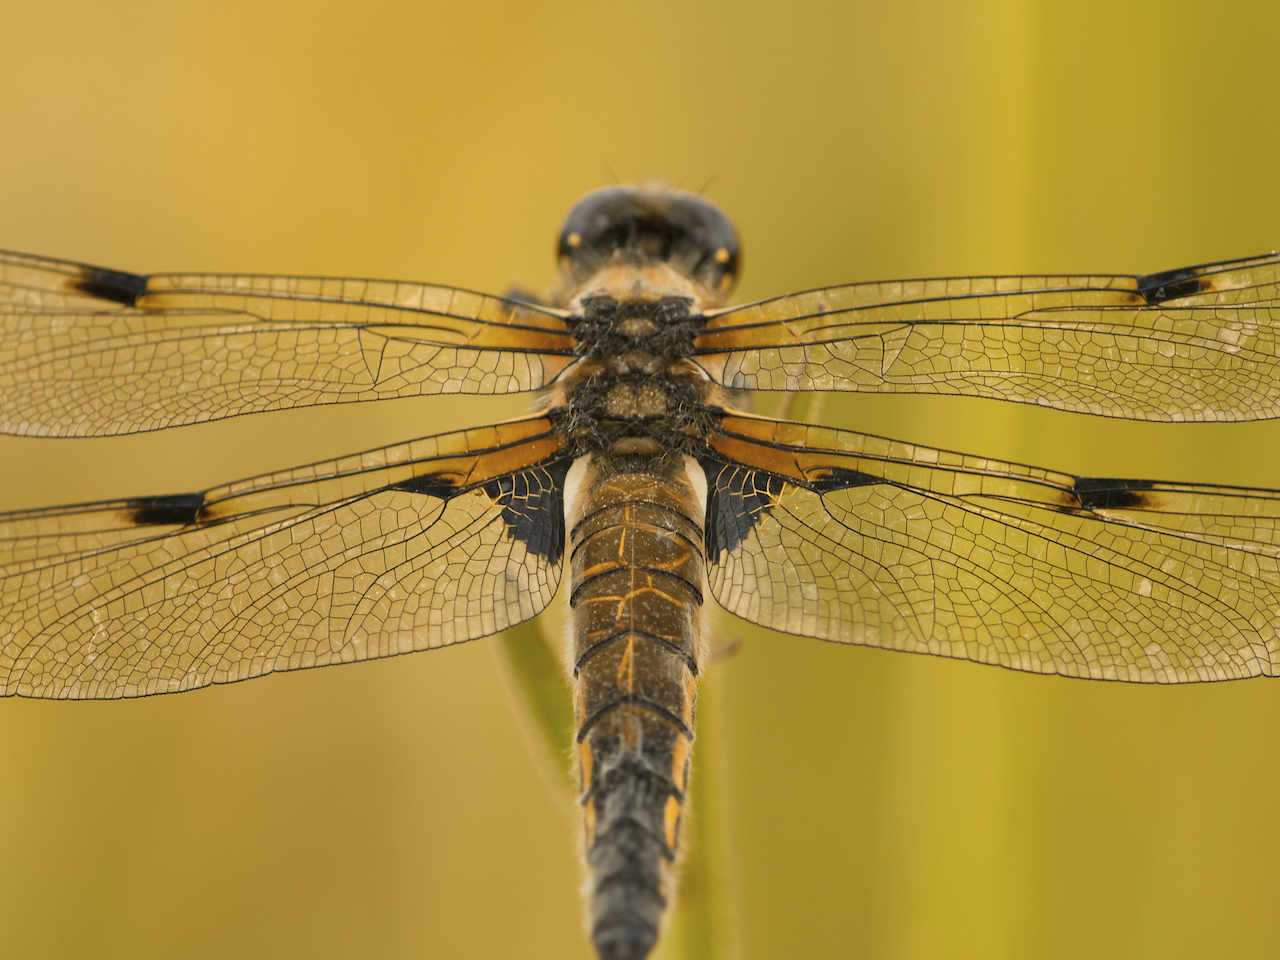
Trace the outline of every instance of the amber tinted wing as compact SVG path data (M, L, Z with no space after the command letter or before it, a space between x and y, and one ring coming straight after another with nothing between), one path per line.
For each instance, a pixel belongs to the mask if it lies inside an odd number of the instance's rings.
M4 694L56 698L114 698L172 692L279 671L360 660L437 647L490 635L537 615L552 598L559 580L564 539L563 480L568 461L559 459L560 441L541 417L415 441L194 494L0 514L0 689Z
M699 360L718 383L737 388L946 394L989 397L1129 419L1227 421L1280 417L1280 293L1280 256L1272 255L1141 276L993 277L869 283L818 290L722 311L711 316L695 344Z
M435 393L495 394L540 389L571 361L572 340L562 317L554 311L452 288L387 281L290 277L168 274L145 276L11 253L0 253L0 432L56 436L125 434L267 410Z
M731 415L711 444L717 458L705 462L709 483L707 536L709 580L715 599L738 616L778 630L835 641L965 659L1033 672L1103 679L1168 683L1237 678L1280 673L1280 491L1077 477L841 431Z

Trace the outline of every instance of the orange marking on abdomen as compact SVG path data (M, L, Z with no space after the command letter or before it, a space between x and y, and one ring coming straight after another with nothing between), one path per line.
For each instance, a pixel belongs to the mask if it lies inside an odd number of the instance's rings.
M690 674L686 678L685 682L684 697L682 702L681 717L691 729L694 721L694 706L696 699L697 677Z
M620 686L624 685L623 681L624 673L626 677L625 685L629 693L634 692L635 682L634 669L635 637L629 637L618 669L616 682Z
M579 759L580 789L584 791L590 783L593 775L594 759L589 743L585 741L579 743Z
M589 798L584 805L584 821L585 843L588 849L594 846L597 816L594 798Z
M686 773L690 752L690 745L688 739L682 736L677 741L672 755L671 774L672 781L676 788L683 794L686 789Z
M674 851L676 847L678 826L680 819L681 805L679 800L673 795L669 795L665 804L663 813L664 825L664 837L669 850Z

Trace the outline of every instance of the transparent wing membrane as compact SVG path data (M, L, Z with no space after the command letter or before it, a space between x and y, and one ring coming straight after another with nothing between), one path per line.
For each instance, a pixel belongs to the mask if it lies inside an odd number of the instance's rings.
M1280 670L1280 491L1087 478L941 451L855 433L732 415L712 445L721 462L709 469L709 579L715 599L739 617L777 630L840 642L964 659L1032 672L1139 682L1175 683L1276 675Z
M561 574L563 467L554 461L561 444L544 418L531 419L433 437L191 494L0 514L0 688L6 694L55 698L114 698L173 692L280 671L368 659L453 644L498 632L537 615L553 597Z
M696 341L697 358L717 382L736 389L825 390L979 396L1128 419L1174 421L1234 421L1280 417L1280 292L1280 255L1270 255L1144 276L982 277L856 284L806 292L714 313Z
M494 394L535 390L547 384L570 362L573 343L565 321L552 310L451 288L402 282L290 277L195 275L135 275L56 260L0 252L0 431L22 435L75 436L126 434L256 412L335 403L443 393Z

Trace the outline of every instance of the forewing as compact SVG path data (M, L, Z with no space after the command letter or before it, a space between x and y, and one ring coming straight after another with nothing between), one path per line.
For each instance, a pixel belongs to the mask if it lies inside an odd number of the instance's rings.
M1129 419L1175 421L1233 421L1280 417L1280 366L1277 339L1280 328L1280 256L1271 255L1143 276L985 277L860 284L815 290L711 314L694 347L698 358L714 380L728 387L787 391L823 390L980 396Z
M0 253L0 432L30 435L75 436L126 434L268 410L439 393L495 394L535 390L547 384L570 362L573 342L564 319L556 311L452 288L388 281L293 277L166 274L146 276L12 253Z
M442 435L192 494L0 514L0 687L6 695L72 699L128 697L179 691L271 673L434 648L490 635L537 615L551 599L559 581L564 540L563 481L569 462L560 458L560 441L543 417Z
M821 639L971 660L1025 671L1102 679L1167 683L1229 679L1280 673L1280 491L1087 478L956 454L853 433L730 415L708 461L707 547L711 593L739 617L774 629Z

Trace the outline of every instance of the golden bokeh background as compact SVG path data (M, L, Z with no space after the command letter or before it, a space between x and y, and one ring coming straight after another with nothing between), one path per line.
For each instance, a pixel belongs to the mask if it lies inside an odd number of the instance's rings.
M782 5L756 2L200 2L5 0L0 6L0 246L144 272L182 269L397 277L496 291L550 282L553 228L572 199L611 180L663 178L721 202L745 234L745 299L856 279L999 272L1146 272L1271 250L1280 244L1279 6L1269 1L917 0ZM827 645L723 624L746 642L714 677L733 926L725 943L743 958L1271 958L1280 948L1280 687L1269 680L1163 690L1028 676L987 667ZM271 678L184 695L121 703L0 702L0 953L21 958L585 958L573 816L540 777L488 640L430 654ZM0 439L0 509L182 491L520 412L520 401L466 398L281 413L134 438L63 441ZM1140 426L971 400L846 398L823 408L830 424L1082 473L1280 487L1280 425Z

